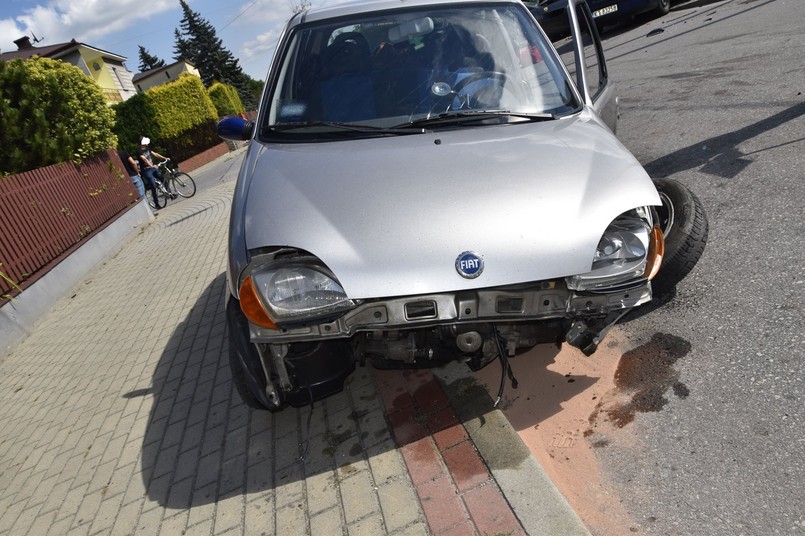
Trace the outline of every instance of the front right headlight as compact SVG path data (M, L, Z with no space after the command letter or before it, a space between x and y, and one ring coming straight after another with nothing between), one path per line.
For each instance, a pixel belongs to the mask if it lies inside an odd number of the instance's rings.
M241 303L244 313L256 324L275 329L279 326L331 317L355 306L354 302L348 298L344 290L332 274L325 267L314 264L283 263L258 266L245 278L241 286L242 292ZM251 294L252 310L256 299L270 323L259 312L250 316L244 304L244 298L248 299Z
M614 220L604 232L595 251L592 263L592 269L587 273L571 276L566 279L568 288L580 291L610 290L615 287L627 286L645 278L648 256L656 233L652 233L650 213L647 209L639 209L625 213Z

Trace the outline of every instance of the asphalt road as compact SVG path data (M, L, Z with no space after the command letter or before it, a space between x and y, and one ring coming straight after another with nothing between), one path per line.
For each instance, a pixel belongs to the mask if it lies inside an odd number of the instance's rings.
M627 25L603 36L611 77L617 81L622 106L618 136L654 177L671 177L688 185L704 203L710 222L709 242L703 258L670 303L620 326L630 343L623 356L639 364L646 389L636 417L597 451L602 468L628 511L646 534L679 535L805 535L805 352L803 348L803 304L805 292L805 5L802 0L713 0L676 3L671 13L660 19Z

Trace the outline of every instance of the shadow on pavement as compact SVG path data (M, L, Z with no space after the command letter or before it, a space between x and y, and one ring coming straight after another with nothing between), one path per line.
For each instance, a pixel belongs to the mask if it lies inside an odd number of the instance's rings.
M764 119L730 132L701 141L649 162L643 166L651 177L666 177L682 171L698 168L704 173L725 178L733 178L752 162L743 157L748 156L739 150L738 145L771 130L805 115L805 100ZM803 142L805 138L801 138L790 143Z
M154 371L152 386L144 395L153 394L153 404L143 443L141 475L149 498L165 507L182 509L216 502L232 496L265 492L272 495L277 505L304 500L307 479L315 475L319 492L337 497L338 481L352 466L368 459L367 450L378 454L395 447L370 375L365 369L359 369L348 380L343 392L315 405L310 421L310 408L299 409L289 408L277 414L251 410L243 404L231 381L225 314L226 277L221 273L206 288L185 318L175 329Z

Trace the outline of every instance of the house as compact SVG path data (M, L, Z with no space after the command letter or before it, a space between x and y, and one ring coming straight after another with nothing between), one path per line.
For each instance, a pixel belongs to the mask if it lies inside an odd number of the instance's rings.
M77 66L95 81L101 88L107 103L112 104L126 100L137 93L132 81L133 75L125 65L126 57L96 48L86 44L78 42L74 39L69 42L39 47L32 46L29 37L25 36L14 41L17 46L18 50L0 54L0 60L5 61L16 59L21 59L25 60L35 56L60 60Z
M178 79L180 75L186 72L201 77L198 69L191 63L185 60L181 60L174 63L139 73L133 76L133 82L139 92L143 92L152 87L164 84Z

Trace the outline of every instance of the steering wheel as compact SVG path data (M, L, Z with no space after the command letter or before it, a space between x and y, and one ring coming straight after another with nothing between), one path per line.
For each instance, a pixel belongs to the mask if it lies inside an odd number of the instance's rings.
M512 84L507 84L509 77L504 73L493 71L481 71L469 74L451 87L444 83L438 83L434 85L431 91L436 98L429 111L429 116L454 110L478 108L498 108L506 93L516 100L512 91L507 88ZM468 87L475 83L481 84L478 88ZM463 93L464 88L472 89L469 94ZM437 88L442 90L437 93Z
M504 73L493 71L483 71L470 74L456 83L452 88L455 98L448 109L456 108L455 104L458 103L458 109L469 108L495 108L499 107L509 77ZM476 83L480 87L474 88L468 87ZM470 89L469 93L464 93L464 89Z

